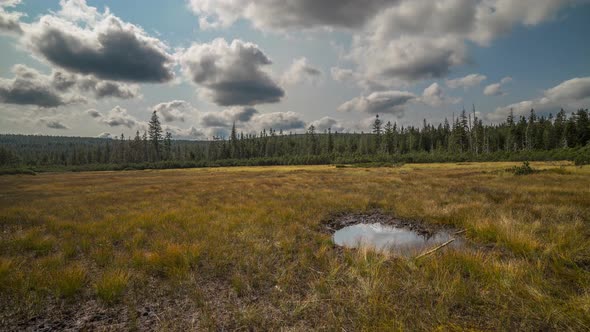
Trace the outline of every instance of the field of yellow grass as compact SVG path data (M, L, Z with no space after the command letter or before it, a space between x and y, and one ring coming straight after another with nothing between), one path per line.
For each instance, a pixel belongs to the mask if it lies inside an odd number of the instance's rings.
M590 330L590 168L556 163L530 163L540 173L518 176L506 170L518 163L411 164L389 168L362 168L325 166L229 168L40 174L0 177L0 330L46 329L157 330L320 330L357 331L404 330ZM462 250L441 250L420 260L384 255L367 250L336 249L322 224L335 213L373 211L430 224L466 229L465 238L469 244Z

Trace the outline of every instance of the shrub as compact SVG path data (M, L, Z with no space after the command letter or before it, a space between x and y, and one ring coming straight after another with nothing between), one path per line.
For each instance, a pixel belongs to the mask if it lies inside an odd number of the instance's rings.
M537 171L530 166L528 161L524 161L522 165L513 167L512 172L516 175L526 175L535 173Z

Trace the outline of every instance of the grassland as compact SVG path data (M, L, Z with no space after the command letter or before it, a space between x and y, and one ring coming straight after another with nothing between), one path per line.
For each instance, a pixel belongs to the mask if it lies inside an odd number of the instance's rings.
M355 331L399 330L589 330L590 324L590 168L561 163L530 163L539 172L519 177L506 170L517 163L470 163L462 164L415 164L391 168L337 168L332 166L227 168L145 171L66 173L0 176L0 329L62 329L145 330L322 330ZM461 251L443 250L418 261L378 254L367 250L341 250L334 248L329 233L324 232L321 223L337 212L362 212L376 209L400 217L467 230L465 237L471 244Z

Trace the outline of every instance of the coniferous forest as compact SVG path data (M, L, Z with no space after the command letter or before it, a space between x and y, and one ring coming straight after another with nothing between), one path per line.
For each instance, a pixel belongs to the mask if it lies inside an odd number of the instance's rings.
M512 112L504 122L496 125L484 125L482 120L473 113L464 111L451 121L434 125L424 120L422 127L409 126L405 127L389 122L383 123L377 114L369 132L353 133L332 132L330 128L320 133L312 124L304 134L287 133L270 128L255 134L238 132L234 124L229 137L203 141L174 140L169 132L164 133L156 111L152 114L148 130L144 132L137 131L134 137L94 138L21 135L0 135L0 166L6 169L23 167L38 170L66 169L84 170L201 167L210 166L322 164L377 163L404 162L511 161L528 160L572 160L580 165L590 163L590 128L589 111L583 108L568 115L562 108L556 115L537 116L533 109L528 116L515 117Z

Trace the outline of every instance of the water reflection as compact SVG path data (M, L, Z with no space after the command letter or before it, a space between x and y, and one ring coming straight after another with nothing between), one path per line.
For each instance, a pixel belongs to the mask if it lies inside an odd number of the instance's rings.
M369 246L381 251L387 251L391 250L397 253L405 256L417 253L436 246L455 238L452 234L444 231L438 232L431 236L423 235L409 229L385 225L378 223L370 224L357 224L343 228L335 232L333 236L334 242L338 245L353 248L361 246ZM461 239L457 239L448 247L456 247L462 244Z

